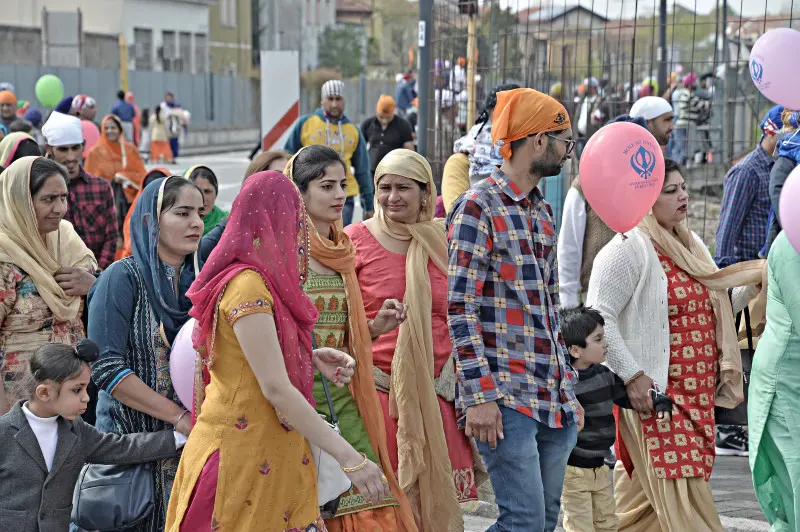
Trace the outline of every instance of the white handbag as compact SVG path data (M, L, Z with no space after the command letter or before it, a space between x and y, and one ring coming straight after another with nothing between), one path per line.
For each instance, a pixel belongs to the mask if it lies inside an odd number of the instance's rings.
M350 489L352 483L349 478L344 472L335 458L315 445L309 442L310 449L317 468L318 504L322 507L335 500L342 494ZM332 423L328 424L339 435L338 419L333 404L327 382L324 376L321 376L323 386L330 411Z

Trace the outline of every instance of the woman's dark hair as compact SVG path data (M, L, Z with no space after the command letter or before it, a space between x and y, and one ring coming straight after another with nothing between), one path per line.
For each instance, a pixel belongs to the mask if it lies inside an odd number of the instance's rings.
M487 95L482 108L474 124L482 124L482 126L477 133L480 133L485 125L490 120L495 107L497 103L497 93L509 90L520 88L520 86L512 83L513 84L504 84L496 87Z
M217 195L219 191L217 178L213 171L207 167L201 166L192 171L190 175L189 174L189 178L193 183L199 178L205 178L210 182L214 189Z
M179 177L174 178L168 178L165 186L163 196L160 213L162 214L174 206L178 199L182 188L189 187L194 189L203 196L202 192L192 181Z
M29 122L24 119L16 119L8 126L9 133L18 132L31 133L33 129L33 125Z
M162 109L160 105L156 105L154 108L153 117L155 122L160 123L162 123L162 116L161 118Z
M141 110L141 124L142 128L146 128L149 126L150 118L151 113L149 109L146 108Z
M671 172L676 171L683 175L683 170L681 166L675 161L668 158L664 160L665 166L665 177Z
M150 171L146 174L145 178L142 184L142 190L148 186L151 183L156 180L162 178L170 176L164 173L161 170L155 169Z
M323 177L327 168L332 165L336 164L340 164L345 171L347 170L344 162L338 152L327 146L321 145L313 145L305 148L298 154L293 163L292 170L292 178L302 193L306 192L310 182Z
M67 380L77 377L81 372L84 363L91 364L99 358L100 351L98 345L89 339L81 339L75 346L53 343L48 343L35 350L29 362L31 376L36 386L49 380L59 385Z
M51 159L40 157L33 162L31 167L29 184L31 197L34 197L39 191L47 180L55 174L61 175L66 182L68 179L68 171L64 166Z
M19 143L15 151L13 156L9 162L9 164L23 157L33 156L40 157L42 154L38 144L32 139L26 138Z

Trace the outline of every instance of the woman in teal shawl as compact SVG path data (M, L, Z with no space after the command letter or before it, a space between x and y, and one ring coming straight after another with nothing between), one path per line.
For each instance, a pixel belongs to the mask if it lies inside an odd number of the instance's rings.
M204 235L208 234L218 224L229 216L228 212L224 211L215 205L219 190L217 177L209 167L204 165L196 165L191 167L184 173L184 177L194 182L203 193L204 199L204 214L203 218L204 226Z
M766 328L759 342L753 361L748 402L749 440L749 458L757 498L763 511L774 531L796 531L800 525L798 518L800 514L800 281L800 255L791 245L785 233L781 233L771 247L768 258L767 309Z

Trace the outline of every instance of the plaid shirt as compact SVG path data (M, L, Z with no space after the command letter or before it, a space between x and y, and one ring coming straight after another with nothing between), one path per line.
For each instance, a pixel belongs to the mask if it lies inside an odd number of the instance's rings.
M111 186L105 179L92 176L81 169L81 174L68 182L68 208L65 219L73 224L77 233L81 237L88 248L94 253L100 269L104 270L114 262L117 245L118 229L116 212L113 193Z
M456 201L448 219L449 245L449 327L456 361L458 381L456 404L462 426L468 407L496 400L552 428L569 425L576 422L575 373L568 362L566 347L559 333L556 240L551 209L537 187L527 196L497 167L489 178L476 184Z
M724 181L724 191L715 248L715 262L721 268L740 262L759 258L759 252L764 244L771 203L769 192L770 171L774 161L760 145L728 171Z

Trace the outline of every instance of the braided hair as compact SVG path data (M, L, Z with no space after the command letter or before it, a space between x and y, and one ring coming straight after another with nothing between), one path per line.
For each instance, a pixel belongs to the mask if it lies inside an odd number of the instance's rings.
M482 108L475 122L476 125L481 123L481 128L479 129L478 134L482 131L486 124L491 120L492 114L497 103L497 93L499 92L521 88L516 84L511 83L509 84L503 84L496 87L487 95Z

